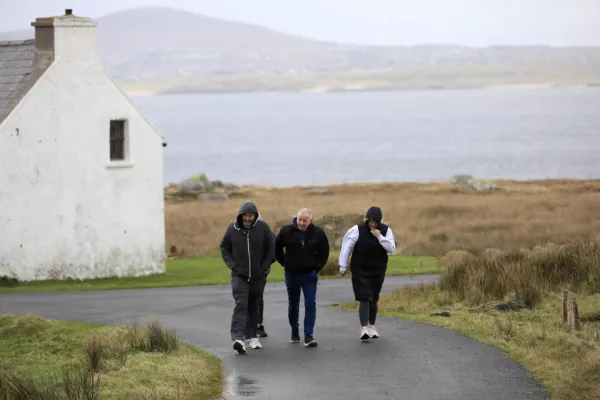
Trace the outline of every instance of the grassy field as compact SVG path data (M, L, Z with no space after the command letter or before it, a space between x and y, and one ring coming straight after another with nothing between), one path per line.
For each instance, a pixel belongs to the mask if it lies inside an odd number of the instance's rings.
M480 192L456 187L448 183L396 183L336 185L328 187L336 194L328 196L317 196L309 193L309 188L269 188L245 187L234 192L230 200L219 202L188 201L184 202L167 202L165 209L167 240L167 249L176 246L184 255L196 255L216 252L227 223L234 219L240 205L247 200L255 201L262 216L270 224L282 220L288 220L300 207L311 207L316 221L326 215L364 214L370 205L382 206L384 220L391 223L397 242L397 254L440 256L453 249L463 249L475 252L488 248L528 247L550 243L560 244L574 242L598 236L600 227L600 180L497 181L502 190L491 192Z
M208 255L195 258L168 260L166 274L135 278L115 278L80 281L48 281L32 283L0 284L0 292L33 291L81 291L100 290L167 287L224 284L230 283L230 271L223 263L220 255ZM431 274L440 273L439 261L434 257L391 256L388 269L388 275ZM283 269L278 263L274 263L268 279L271 282L284 280L284 274ZM334 266L338 256L333 252L328 266ZM328 278L333 276L322 276Z
M481 256L462 254L452 255L443 261L448 267L448 272L439 286L428 286L397 291L382 297L379 307L382 315L423 322L454 330L499 348L526 368L543 383L554 400L591 400L600 398L600 240L588 244L523 251ZM562 287L568 287L576 293L582 328L574 331L562 322ZM493 307L508 300L529 307L516 311L499 311ZM450 317L434 316L430 314L445 311L450 312ZM342 306L348 310L357 311L355 302Z
M159 325L153 325L151 337L146 330L117 327L106 327L90 324L46 320L32 315L24 317L9 315L0 315L0 398L38 400L89 399L99 400L110 399L180 399L221 399L223 388L223 371L220 359L179 340L167 329ZM67 395L67 391L79 393L79 396ZM152 344L152 348L147 346L142 343Z

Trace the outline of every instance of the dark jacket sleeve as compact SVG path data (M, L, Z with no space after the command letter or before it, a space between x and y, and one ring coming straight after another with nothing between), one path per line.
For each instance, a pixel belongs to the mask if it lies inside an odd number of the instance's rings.
M278 262L281 266L284 266L285 260L284 247L285 249L284 233L285 227L282 227L276 237L276 240L275 255Z
M275 252L275 240L274 235L268 224L265 223L265 254L262 265L267 275L270 271L273 256Z
M230 270L234 270L233 269L236 263L233 257L232 252L232 242L231 237L230 226L228 226L222 238L220 245L221 255L224 262Z
M271 264L272 264L277 261L276 252L274 252L271 260ZM272 232L273 238L274 243L276 243L276 236L274 232Z
M330 249L328 239L324 231L320 230L319 233L321 237L319 241L319 247L317 251L318 252L317 257L317 272L320 272L324 267L328 261Z

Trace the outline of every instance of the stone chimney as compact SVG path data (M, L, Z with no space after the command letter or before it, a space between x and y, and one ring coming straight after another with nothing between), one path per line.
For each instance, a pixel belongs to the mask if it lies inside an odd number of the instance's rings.
M96 23L91 18L74 16L72 9L66 9L64 15L51 17L39 18L30 24L35 28L35 40L36 56L42 61L64 60L65 61L83 61L87 63L92 62L97 60L95 31Z

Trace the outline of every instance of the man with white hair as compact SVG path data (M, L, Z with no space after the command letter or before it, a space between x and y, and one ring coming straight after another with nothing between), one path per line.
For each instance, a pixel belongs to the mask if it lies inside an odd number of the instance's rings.
M317 347L317 342L314 338L314 328L316 320L316 296L318 275L327 262L329 255L329 242L323 230L312 223L312 212L306 208L301 208L293 219L292 223L281 228L276 238L275 253L277 260L285 269L285 279L288 295L288 317L291 328L291 343L300 343L299 320L299 311L300 293L303 292L305 305L304 328L304 343L306 347Z

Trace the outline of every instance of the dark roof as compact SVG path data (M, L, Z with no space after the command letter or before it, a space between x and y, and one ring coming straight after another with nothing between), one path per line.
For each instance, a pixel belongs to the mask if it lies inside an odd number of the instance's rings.
M35 40L31 39L30 40L12 41L0 41L0 123L7 116L10 111L21 99L27 92L30 86L26 85L34 69L35 47Z

